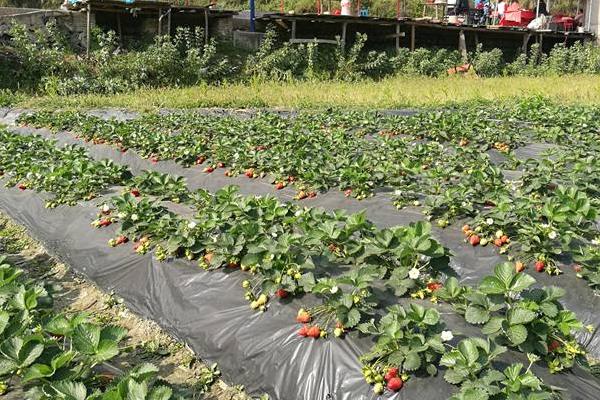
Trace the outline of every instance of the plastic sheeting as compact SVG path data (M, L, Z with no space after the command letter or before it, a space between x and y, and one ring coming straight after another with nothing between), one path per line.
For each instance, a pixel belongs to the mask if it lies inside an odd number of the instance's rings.
M244 275L240 272L205 272L182 259L160 264L149 255L140 256L132 252L130 245L111 248L107 246L108 239L114 235L114 228L95 230L89 226L97 211L94 205L102 201L46 210L42 195L3 188L0 192L0 208L21 223L54 254L106 290L114 290L134 312L154 320L176 337L185 342L204 360L218 363L226 380L245 385L250 394L268 393L272 398L283 400L306 399L348 400L377 398L362 377L358 357L372 346L371 338L351 334L344 340L307 340L297 336L294 318L298 308L314 300L309 297L283 302L273 301L268 312L263 314L252 312L244 298L240 283ZM219 174L202 174L198 168L184 168L170 161L154 164L137 156L134 152L121 153L109 146L84 144L70 135L26 128L12 128L21 134L41 133L62 143L75 143L86 146L94 158L109 158L126 165L135 173L150 169L186 177L191 189L202 187L213 191L230 184L240 184L242 194L272 194L288 202L294 194L292 190L273 192L273 187L265 181L240 178L227 178ZM301 203L330 209L343 208L352 211L367 210L367 216L381 227L405 224L423 218L418 209L396 210L385 192L360 202L345 198L336 190ZM435 236L452 251L451 265L462 281L475 284L503 259L490 248L475 248L463 245L458 223L448 228L435 231ZM567 272L563 276L552 277L542 274L534 276L540 283L557 285L566 289L565 306L575 311L584 323L600 327L597 312L600 308L600 299L594 295L585 282ZM578 368L571 372L552 376L542 367L534 371L549 384L566 389L565 399L600 399L600 380ZM446 399L453 388L439 375L435 377L416 377L391 399ZM478 328L466 324L463 318L442 307L443 318L456 335L472 336L478 333ZM600 339L597 334L586 334L579 337L592 355L599 357ZM524 361L522 354L511 352L506 355L506 362ZM13 119L14 112L6 116Z

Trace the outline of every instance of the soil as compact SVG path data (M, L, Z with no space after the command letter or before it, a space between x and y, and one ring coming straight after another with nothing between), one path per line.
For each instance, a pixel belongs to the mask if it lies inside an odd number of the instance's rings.
M0 213L0 255L5 255L11 264L24 270L26 275L35 280L44 280L53 295L55 311L69 314L83 312L88 314L99 323L119 325L127 329L129 333L123 344L125 349L120 356L109 364L101 365L102 374L117 375L131 367L144 362L152 363L160 368L159 377L173 388L176 394L185 399L222 400L251 400L242 387L229 385L218 378L218 367L203 364L191 350L167 334L154 322L140 318L122 305L122 301L111 293L105 293L84 279L58 260L49 255L42 246L30 237L24 228L18 225L5 215ZM21 387L13 383L2 399L21 400L25 398Z

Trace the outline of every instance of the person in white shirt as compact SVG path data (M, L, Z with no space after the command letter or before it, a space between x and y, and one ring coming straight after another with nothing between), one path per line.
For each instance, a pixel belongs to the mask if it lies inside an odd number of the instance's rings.
M506 6L506 4L504 0L500 0L497 4L497 7L496 7L498 18L501 19L504 17Z

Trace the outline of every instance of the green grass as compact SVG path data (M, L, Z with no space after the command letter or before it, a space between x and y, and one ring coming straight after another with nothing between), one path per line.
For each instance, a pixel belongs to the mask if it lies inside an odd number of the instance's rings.
M85 109L101 107L114 107L145 111L164 108L225 107L321 108L330 107L353 108L390 108L435 107L457 102L486 100L503 101L524 97L543 96L555 101L568 104L575 103L600 104L600 76L532 77L508 77L481 79L470 77L431 78L417 77L396 77L377 82L365 81L355 83L335 82L294 82L290 83L272 82L215 86L206 85L186 88L146 89L118 95L90 95L63 97L50 96L29 98L18 103L21 107L55 109L60 108Z

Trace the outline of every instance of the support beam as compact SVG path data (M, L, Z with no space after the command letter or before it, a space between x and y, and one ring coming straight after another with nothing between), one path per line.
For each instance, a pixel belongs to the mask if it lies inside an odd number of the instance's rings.
M464 32L464 30L460 30L459 33L459 38L458 49L461 54L464 61L467 62L468 60L467 48L466 44L466 40Z
M395 42L396 52L399 53L400 51L400 24L398 23L396 23L396 35Z
M117 26L119 39L119 43L120 47L123 47L123 37L122 30L121 17L121 13L118 13L116 14L117 18Z
M204 9L204 34L205 44L208 44L209 38L209 26L208 9ZM254 32L253 23L254 25L253 19L251 19L251 31ZM251 18L253 18L252 15Z
M159 8L158 11L158 20L157 35L160 36L162 35L162 9Z
M89 57L90 52L91 38L91 6L88 2L87 9L86 30L86 57Z
M343 22L342 27L342 36L341 40L344 47L346 46L346 38L347 26L347 22Z
M171 19L172 9L169 9L167 19L167 35L171 36Z
M291 37L291 39L296 39L296 30L297 22L296 20L292 20Z
M414 51L415 49L415 43L416 29L415 25L411 25L411 29L410 44L410 51Z
M527 54L528 46L529 41L532 35L531 33L526 33L523 38L523 42L522 47L521 49L522 53Z

